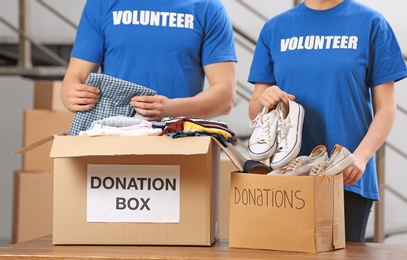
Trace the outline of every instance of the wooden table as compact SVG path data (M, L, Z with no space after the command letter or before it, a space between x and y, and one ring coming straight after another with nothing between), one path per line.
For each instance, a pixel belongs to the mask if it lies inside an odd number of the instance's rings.
M214 259L291 259L352 259L381 260L385 259L398 260L403 260L407 259L407 245L395 245L375 243L348 243L346 249L343 249L315 254L264 250L256 250L229 248L227 240L221 240L211 247L169 246L69 246L53 245L51 236L45 237L25 242L4 247L0 247L0 259L12 259L16 260L29 259L54 259L59 260L80 259L84 260L129 259Z

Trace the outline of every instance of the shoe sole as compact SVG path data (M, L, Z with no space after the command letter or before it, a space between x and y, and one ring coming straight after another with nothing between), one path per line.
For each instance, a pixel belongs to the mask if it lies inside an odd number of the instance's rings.
M353 154L351 154L348 156L343 160L330 169L326 171L325 171L327 175L336 175L344 171L344 170L355 162L355 158L354 158Z
M259 161L265 160L270 158L275 152L277 145L277 143L276 139L275 139L272 146L269 150L264 153L258 154L259 153L254 153L248 148L249 155L252 160Z
M299 124L297 126L297 134L296 143L292 150L288 153L287 157L286 157L281 160L277 162L270 162L270 166L273 168L279 168L283 167L289 163L291 161L297 157L300 151L302 142L302 130L304 119L305 112L303 107L299 104L297 104L299 107L299 111L298 120ZM299 133L299 129L301 126L301 133Z

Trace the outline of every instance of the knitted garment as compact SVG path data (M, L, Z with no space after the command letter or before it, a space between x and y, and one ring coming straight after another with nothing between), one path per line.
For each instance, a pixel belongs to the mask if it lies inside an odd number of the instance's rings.
M102 74L94 73L90 73L86 81L86 85L98 87L100 90L100 97L98 101L91 110L84 111L80 111L76 113L70 128L69 135L79 135L79 131L86 131L94 121L114 116L122 115L125 116L131 116L135 109L130 104L130 99L134 96L148 95L152 96L156 93L154 90L123 80Z

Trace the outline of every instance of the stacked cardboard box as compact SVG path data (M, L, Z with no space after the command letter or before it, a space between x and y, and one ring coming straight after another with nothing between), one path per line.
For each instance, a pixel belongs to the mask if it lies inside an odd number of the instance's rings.
M13 232L13 243L17 243L47 235L52 233L52 213L53 191L53 174L48 172L29 172L31 173L16 171L14 175L14 209Z
M220 217L219 221L220 225L220 229L219 233L220 237L224 239L229 237L229 226L230 210L229 206L230 202L230 193L231 177L231 173L239 170L228 157L222 152L220 163L220 172L219 185L220 189L219 192L219 196L220 212L219 210Z
M17 243L47 235L52 234L53 180L53 162L49 155L52 144L45 144L37 149L27 152L22 155L22 168L14 172L14 209L12 242ZM24 111L23 120L23 145L25 146L30 144L52 134L64 132L68 131L74 115L63 106L60 97L61 81L36 81L34 84L34 105L33 109L28 109Z

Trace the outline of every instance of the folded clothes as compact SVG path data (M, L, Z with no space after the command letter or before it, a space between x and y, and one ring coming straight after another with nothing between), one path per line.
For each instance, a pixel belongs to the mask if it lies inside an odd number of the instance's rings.
M208 123L206 124L198 123L198 122L188 118L181 118L176 121L165 127L162 134L165 135L169 133L182 132L195 132L193 131L206 132L212 134L217 134L221 135L226 138L230 138L236 135L235 134L235 133L229 129L225 127L215 124Z
M161 134L162 130L156 128L152 128L152 123L148 121L144 120L140 117L115 116L92 122L91 126L88 130L79 132L79 136L101 136L105 135L110 136L150 136L154 135L157 136Z
M133 96L148 95L153 95L157 92L148 88L127 81L102 74L94 73L90 73L86 81L86 85L98 87L100 90L100 97L98 101L91 110L84 111L80 111L76 113L70 128L69 135L78 135L80 131L86 131L94 121L113 116L122 115L131 117L135 109L130 104L130 100Z
M187 119L196 123L207 126L210 125L215 125L220 126L224 128L228 128L227 124L223 122L218 120L204 119L199 118L181 117L166 117L161 120L161 122L162 122L167 126L175 122L183 119Z

